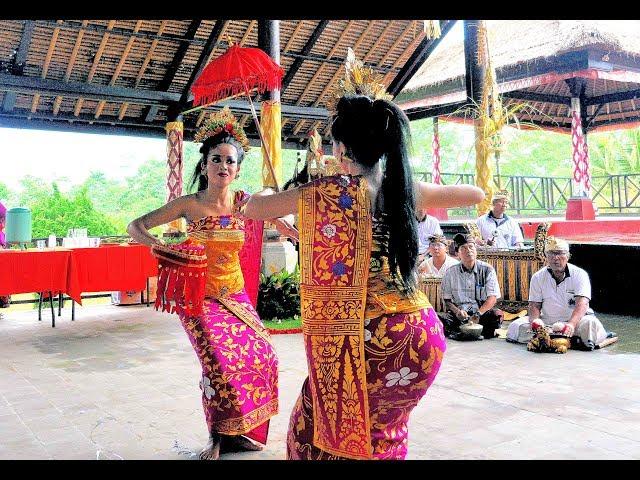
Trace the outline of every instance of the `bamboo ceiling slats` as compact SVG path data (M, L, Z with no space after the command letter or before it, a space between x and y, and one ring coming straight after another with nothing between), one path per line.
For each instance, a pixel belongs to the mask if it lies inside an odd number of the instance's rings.
M48 82L48 89L40 90L37 82L27 82L17 90L16 102L8 116L23 118L48 118L55 122L75 121L81 123L106 124L110 123L161 130L167 117L168 101L148 101L144 95L136 95L129 92L166 92L180 96L187 90L194 70L218 20L211 19L201 20L191 39L187 38L192 20L158 19L68 19L62 20L33 20L33 29L22 76ZM386 75L392 80L403 63L401 59L409 58L417 44L414 33L421 31L421 22L402 20L330 20L312 45L304 50L321 20L302 20L281 20L280 25L280 64L287 73L295 64L296 69L285 91L281 92L282 105L303 109L312 107L324 108L331 85L339 79L348 47L354 48L357 56L375 68L397 66ZM226 50L228 40L246 47L258 47L258 20L227 20L209 59L216 58ZM0 58L8 58L20 43L25 27L25 20L0 20ZM283 137L304 138L312 127L326 128L326 121L293 115L283 117ZM185 115L185 131L188 137L207 115L205 111ZM87 94L79 87L86 84L105 88L105 92L116 92L116 96ZM158 112L154 115L147 115L150 104ZM184 54L178 63L175 56L183 49ZM0 81L0 95L4 98L5 89ZM253 129L252 123L247 116L247 129Z

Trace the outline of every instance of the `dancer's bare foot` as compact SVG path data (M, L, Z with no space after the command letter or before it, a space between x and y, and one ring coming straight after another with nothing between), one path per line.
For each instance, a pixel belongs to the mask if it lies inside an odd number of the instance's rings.
M215 431L211 435L207 444L204 449L200 452L199 457L202 460L218 460L219 457L221 444L220 437Z
M251 440L245 437L240 435L236 436L221 435L220 448L220 454L228 453L248 451L259 451L264 450L262 446L252 442Z

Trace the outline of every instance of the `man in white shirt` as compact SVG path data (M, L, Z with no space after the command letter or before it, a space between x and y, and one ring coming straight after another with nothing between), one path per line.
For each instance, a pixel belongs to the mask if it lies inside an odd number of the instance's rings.
M518 224L515 220L506 215L505 211L509 207L508 198L508 191L504 190L500 190L492 196L492 209L486 214L479 217L476 221L482 237L486 244L498 248L510 248L515 247L522 248L524 240L522 233Z
M530 284L528 316L515 320L508 328L507 339L515 342L526 343L532 338L532 326L538 324L551 325L554 332L561 333L568 337L578 336L586 347L591 349L607 338L608 334L589 306L591 287L589 277L586 271L567 262L570 258L569 245L566 241L549 236L545 246L548 267L544 267L532 275Z
M429 237L429 246L428 251L431 256L423 261L418 268L419 274L439 277L443 277L448 268L459 263L459 261L447 254L447 241L445 236L440 234L436 234Z
M416 210L417 227L419 246L419 264L425 259L429 246L429 237L436 234L441 235L443 234L441 227L440 227L438 219L432 216L427 214L427 210Z

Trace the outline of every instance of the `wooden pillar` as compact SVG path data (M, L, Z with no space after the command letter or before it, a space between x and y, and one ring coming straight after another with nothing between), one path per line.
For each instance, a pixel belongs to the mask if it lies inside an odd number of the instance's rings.
M262 145L263 161L263 187L274 187L277 183L282 186L282 170L281 115L280 92L277 88L266 93L261 110L261 128L266 145ZM258 46L263 50L273 59L275 63L280 64L280 37L279 20L258 20ZM276 176L275 180L268 168L266 150L267 148Z
M183 195L183 126L182 115L174 114L168 117L173 119L166 124L165 128L167 136L167 180L166 184L167 188L167 203ZM184 219L179 219L166 224L164 236L178 236L187 231Z
M482 97L482 89L484 82L484 71L478 62L479 44L478 32L481 20L464 20L464 44L465 66L465 81L467 97L467 103L473 103L480 104Z
M465 58L467 101L475 109L486 109L489 105L483 105L482 98L485 80L485 69L487 64L488 54L485 23L481 20L464 20L464 46ZM489 111L479 112L475 123L476 178L476 185L484 191L486 196L484 200L477 205L477 212L479 216L485 213L490 209L493 186L492 175L487 144L484 138L483 118L488 116Z
M280 20L258 20L258 47L263 50L280 66ZM267 93L265 99L280 102L280 90L276 89Z
M441 169L440 162L441 158L440 153L440 146L438 117L433 117L433 130L432 153L433 162L432 165L432 182L435 184L442 184L441 177ZM440 220L448 220L448 210L445 208L432 208L428 209L428 213Z
M572 195L567 204L566 220L595 220L595 211L593 203L590 197L590 189L591 185L588 152L584 127L586 126L586 106L584 100L585 81L579 77L567 80L572 95L571 106L572 125L571 130L573 171L572 188Z

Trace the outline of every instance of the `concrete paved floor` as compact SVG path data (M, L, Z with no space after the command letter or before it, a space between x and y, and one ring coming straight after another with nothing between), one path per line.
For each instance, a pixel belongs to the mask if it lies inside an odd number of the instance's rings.
M191 459L206 441L207 433L200 401L198 362L177 319L143 306L111 307L78 307L76 322L70 322L68 308L52 330L46 316L38 323L36 311L5 313L0 326L0 459ZM603 350L592 352L570 351L567 355L532 354L523 347L496 340L465 343L450 341L442 369L433 386L411 416L408 459L640 459L640 355ZM264 451L221 457L237 459L284 459L287 419L307 370L300 335L277 335L273 337L280 359L281 413L272 420L269 442Z

